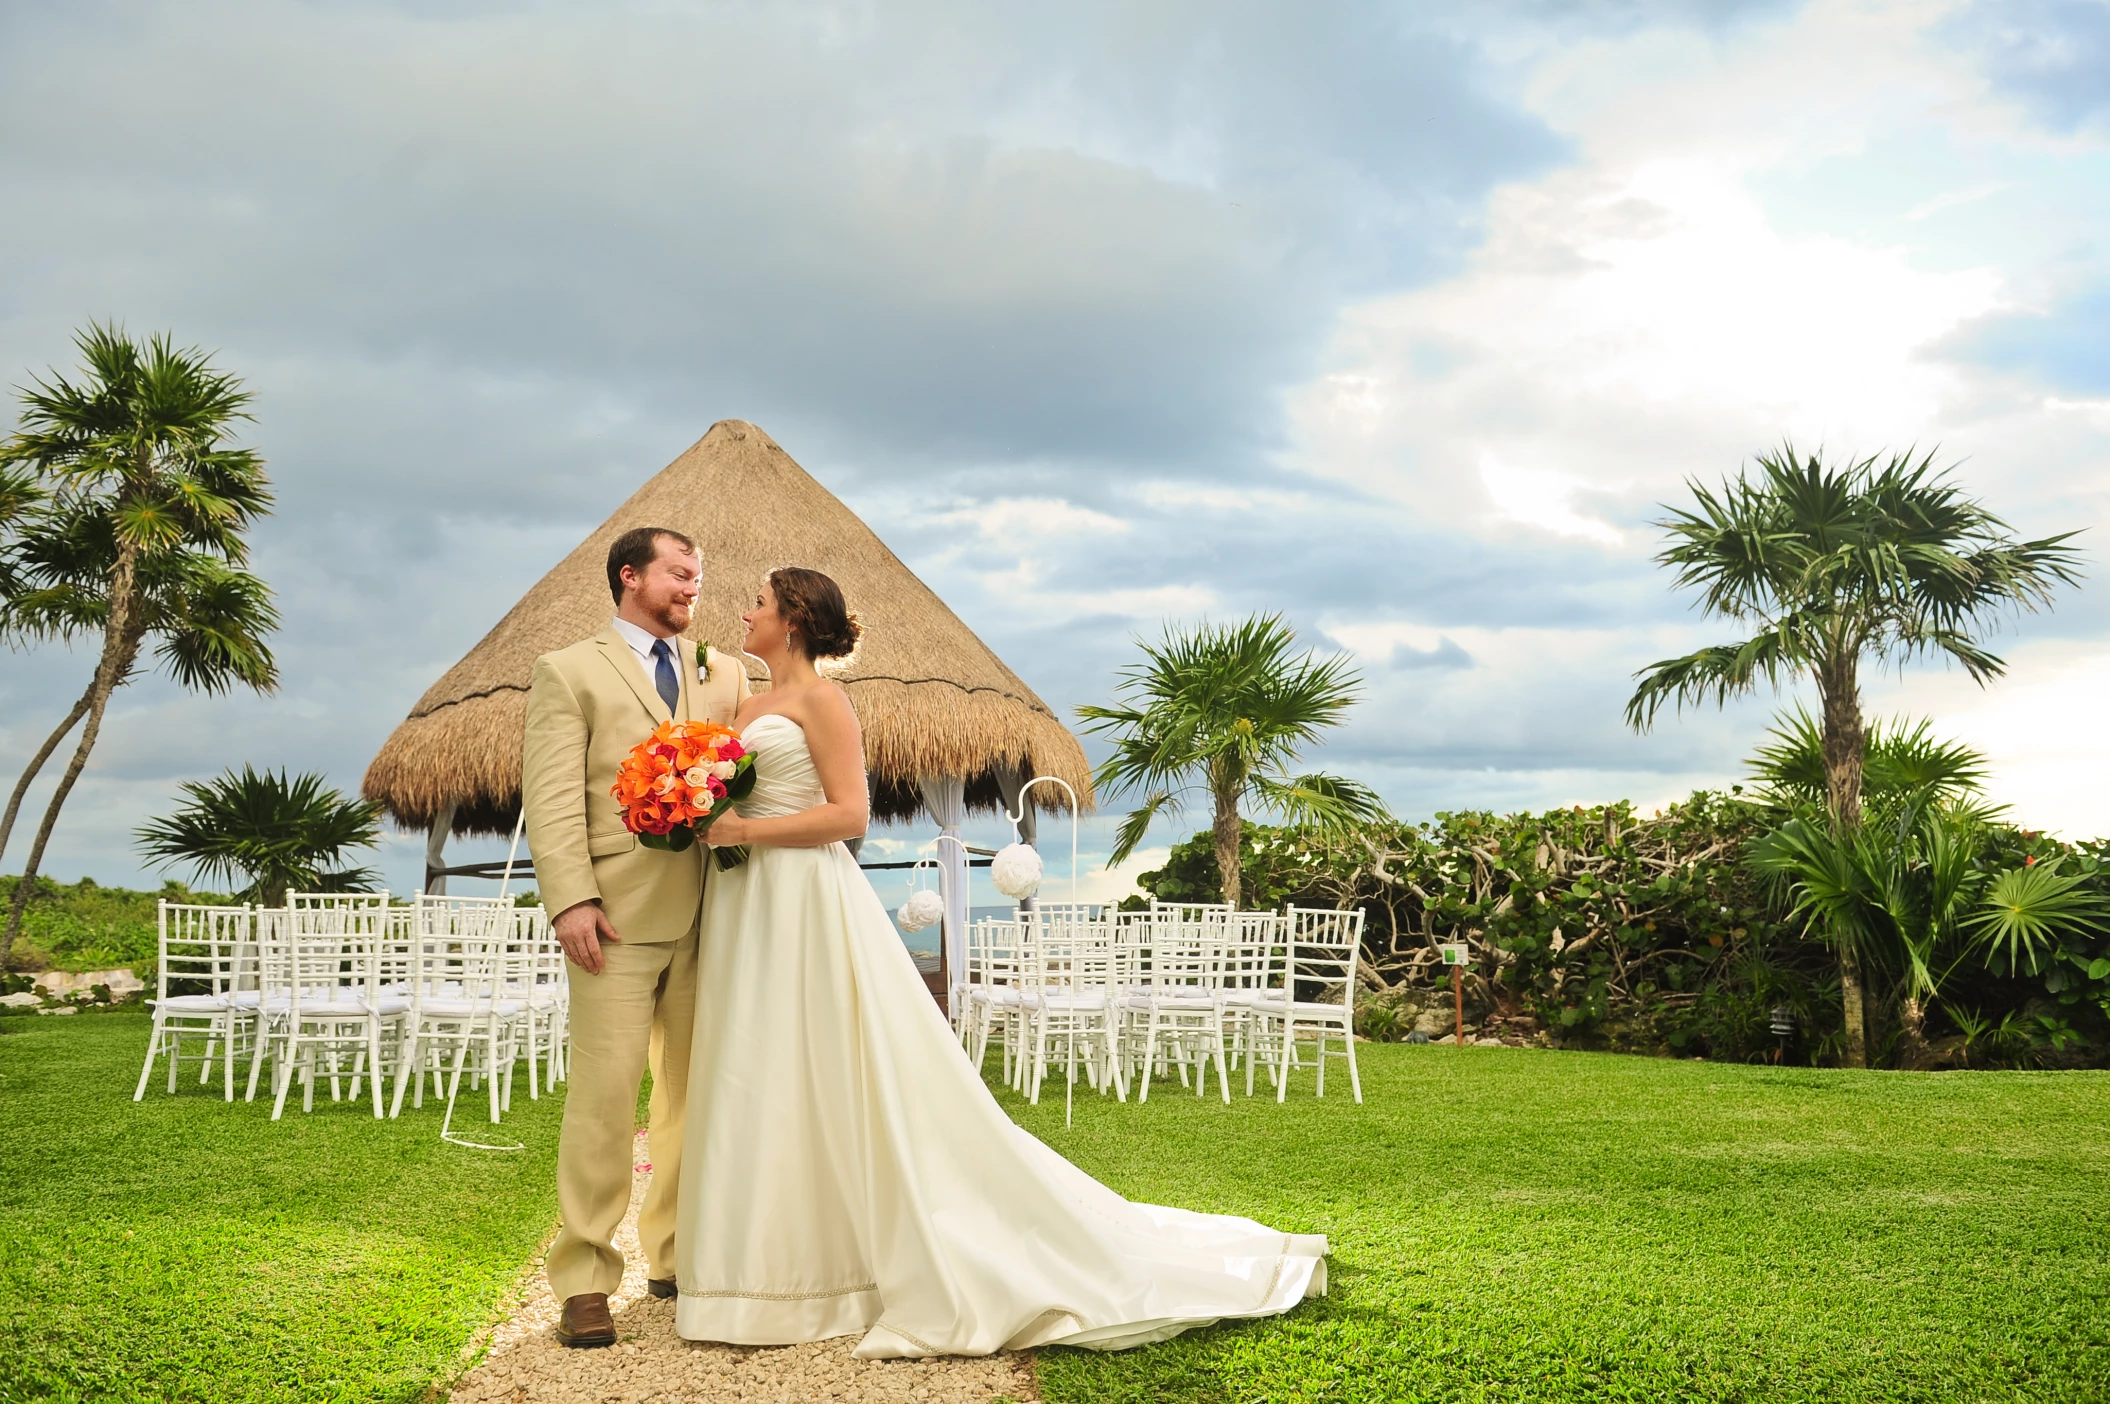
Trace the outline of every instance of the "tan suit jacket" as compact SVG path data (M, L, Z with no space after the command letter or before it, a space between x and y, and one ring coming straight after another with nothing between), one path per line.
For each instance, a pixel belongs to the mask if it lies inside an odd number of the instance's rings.
M711 648L708 681L699 680L694 641L671 639L681 690L671 714L623 637L611 626L589 640L540 656L535 666L528 707L523 764L523 796L527 836L541 899L552 917L581 902L598 900L622 941L633 944L676 941L691 931L700 906L707 850L702 843L681 854L646 848L625 827L611 791L622 762L659 724L674 719L732 723L748 690L743 662Z

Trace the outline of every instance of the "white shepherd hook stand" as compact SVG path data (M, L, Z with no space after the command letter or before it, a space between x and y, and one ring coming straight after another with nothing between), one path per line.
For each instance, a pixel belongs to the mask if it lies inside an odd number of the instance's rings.
M1059 785L1068 796L1072 830L1072 846L1069 898L1073 904L1078 899L1078 836L1079 814L1078 801L1073 788L1059 776L1036 776L1020 787L1018 801L1020 808L1017 813L1003 811L1014 829L1014 844L1010 847L1025 847L1020 826L1025 815L1029 792L1033 786L1043 783ZM995 862L1001 862L1004 855L1000 853L992 866L992 879L994 875Z
M1028 793L1035 784L1048 783L1060 786L1068 795L1072 828L1072 853L1069 898L1074 906L1078 897L1078 842L1079 808L1074 789L1058 776L1037 776L1020 786L1017 813L1004 811L1014 830L1014 842L993 857L991 871L992 881L1007 895L1024 901L1037 892L1041 871L1040 857L1024 840L1020 827L1029 802ZM1073 1122L1075 1037L1074 1027L1070 1035L1071 1073L1066 1081L1065 1127Z

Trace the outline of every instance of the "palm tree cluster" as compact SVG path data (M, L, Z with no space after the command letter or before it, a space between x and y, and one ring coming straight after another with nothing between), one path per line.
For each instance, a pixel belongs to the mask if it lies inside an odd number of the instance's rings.
M1727 699L1807 675L1817 688L1824 819L1837 842L1849 845L1862 822L1866 736L1860 699L1862 667L1929 657L1951 659L1982 684L2002 674L2005 663L1985 648L1979 636L2005 614L2047 606L2057 586L2078 581L2080 559L2069 534L2025 541L1933 464L1932 452L1829 464L1788 444L1718 490L1691 482L1695 504L1658 523L1671 538L1657 560L1677 571L1677 585L1699 591L1702 610L1748 628L1748 636L1644 667L1626 710L1629 725L1646 731L1664 705ZM1849 1064L1866 1066L1866 1003L1859 943L1830 907L1810 911L1838 951Z
M1139 643L1144 659L1121 670L1117 687L1122 705L1079 707L1088 730L1113 737L1114 749L1095 774L1096 782L1114 792L1142 791L1143 801L1119 826L1109 866L1135 851L1155 817L1178 812L1183 796L1200 789L1212 803L1214 849L1225 900L1237 905L1242 895L1239 855L1243 804L1250 798L1293 823L1328 829L1381 818L1385 810L1373 791L1355 781L1322 773L1292 775L1297 756L1339 720L1360 695L1359 680L1345 655L1322 659L1297 649L1294 633L1278 614L1228 624L1169 630L1160 643Z
M283 905L288 891L352 891L368 889L379 876L370 868L335 869L351 850L372 847L379 838L379 804L346 800L318 773L288 778L285 772L258 772L247 765L214 780L181 785L189 801L167 817L156 819L137 830L141 848L155 861L190 863L202 879L226 886L247 879L237 898L270 906Z
M273 502L261 457L228 439L248 416L249 393L200 350L179 348L165 335L138 342L113 326L95 325L76 339L84 367L76 378L53 374L25 389L17 432L0 444L0 638L15 644L100 637L96 666L86 688L26 765L0 821L2 852L32 781L77 725L82 731L38 827L0 939L0 968L5 966L58 815L93 751L112 693L136 675L150 641L160 663L184 686L214 694L242 685L261 692L275 689L278 673L266 640L278 623L269 587L248 568L247 531Z
M2001 811L1984 800L1985 758L1966 746L1934 740L1929 723L1873 725L1866 735L1862 822L1850 828L1835 824L1826 805L1821 732L1811 717L1798 710L1757 754L1751 766L1787 817L1752 847L1752 866L1781 885L1792 915L1851 953L1858 970L1896 982L1900 1060L1910 1067L1926 1058L1925 1017L1957 973L1971 964L2002 975L2041 974L2065 937L2110 930L2110 907L2091 888L2095 867L2084 855L2069 872L2064 857L2004 866L1990 852Z

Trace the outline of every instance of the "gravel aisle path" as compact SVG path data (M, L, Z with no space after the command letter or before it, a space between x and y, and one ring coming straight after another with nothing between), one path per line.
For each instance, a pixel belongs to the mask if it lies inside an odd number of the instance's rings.
M621 1339L613 1348L567 1351L551 1335L559 1312L539 1265L523 1302L494 1329L486 1358L453 1387L452 1404L750 1404L795 1404L827 1399L852 1404L913 1401L917 1404L987 1404L1040 1399L1029 1359L1023 1356L863 1362L851 1357L857 1337L843 1337L801 1346L756 1349L688 1342L675 1335L673 1302L652 1299L645 1289L645 1267L636 1238L636 1218L650 1173L641 1136L630 1210L617 1237L628 1264L622 1287L610 1302Z

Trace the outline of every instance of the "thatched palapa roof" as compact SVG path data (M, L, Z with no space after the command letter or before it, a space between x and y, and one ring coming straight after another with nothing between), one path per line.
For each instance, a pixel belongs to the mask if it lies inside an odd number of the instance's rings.
M1090 774L1081 746L1050 709L947 608L860 520L756 426L732 419L721 423L641 488L535 586L471 651L426 692L372 762L361 789L405 828L429 828L451 802L453 833L509 833L517 813L527 692L536 657L600 632L613 614L605 576L606 551L620 532L639 525L669 526L697 539L705 562L705 587L690 634L732 653L743 638L739 616L768 569L790 563L820 569L836 579L868 630L854 664L840 674L860 719L879 817L905 818L917 808L916 780L925 775L963 776L970 808L994 808L1000 771L1060 775L1091 804ZM1032 792L1043 807L1063 803L1053 786Z

